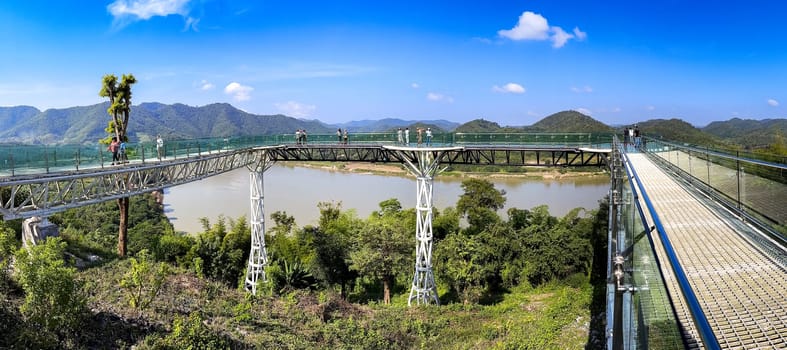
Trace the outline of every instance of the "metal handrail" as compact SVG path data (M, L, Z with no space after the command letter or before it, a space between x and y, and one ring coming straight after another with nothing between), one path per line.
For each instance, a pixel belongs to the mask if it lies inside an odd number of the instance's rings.
M670 240L652 203L636 171L633 167L627 167L627 172L630 170L636 182L642 196L642 198L651 214L652 219L661 240L664 249L682 293L685 298L691 314L698 329L704 345L710 350L720 349L720 346L702 309L697 298L679 261ZM624 154L625 163L629 163L628 156Z

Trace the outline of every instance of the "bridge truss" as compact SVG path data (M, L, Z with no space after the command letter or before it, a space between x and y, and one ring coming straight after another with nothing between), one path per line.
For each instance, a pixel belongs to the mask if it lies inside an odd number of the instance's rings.
M328 144L316 144L314 145L287 145L270 149L270 158L275 161L340 161L417 163L421 153L428 153L441 164L507 165L514 166L606 166L605 156L610 150L564 147L501 146L470 146L439 148L424 148L360 144L356 145Z
M157 163L120 165L111 167L68 172L20 176L0 179L0 212L4 220L41 216L45 217L64 210L154 191L198 180L240 168L252 163L256 159L258 150L248 149Z
M155 191L246 167L250 170L250 191L252 242L245 282L246 289L255 294L259 282L267 280L263 270L268 262L264 238L263 173L277 161L330 161L403 163L417 179L417 213L415 274L408 303L427 304L439 304L431 265L432 241L432 182L440 164L463 164L529 166L606 166L606 150L563 147L545 148L522 146L412 147L367 144L349 145L318 144L313 145L282 145L226 150L211 154L156 162L137 162L109 167L100 167L69 171L53 172L47 167L46 172L0 178L0 215L6 220L38 216L45 217L64 210Z

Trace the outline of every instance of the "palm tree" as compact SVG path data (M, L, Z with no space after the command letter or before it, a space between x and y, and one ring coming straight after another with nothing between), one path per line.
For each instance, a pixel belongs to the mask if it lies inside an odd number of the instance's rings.
M131 102L131 86L136 82L136 78L131 74L124 74L120 82L114 74L110 74L103 77L102 87L99 93L100 97L108 97L110 101L110 106L107 111L111 117L106 130L109 135L101 142L108 143L112 138L116 138L119 142L128 142L127 131ZM129 201L128 196L117 199L120 216L118 242L118 256L125 256L127 245L128 213Z

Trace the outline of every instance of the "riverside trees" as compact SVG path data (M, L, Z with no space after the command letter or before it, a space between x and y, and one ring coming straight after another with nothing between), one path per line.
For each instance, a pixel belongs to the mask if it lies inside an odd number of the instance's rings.
M106 314L135 315L162 324L172 324L170 330L136 329L144 335L154 331L150 341L174 347L232 340L248 346L279 347L283 344L329 348L365 344L372 348L410 348L444 339L448 347L471 344L481 347L530 344L530 348L577 348L560 343L566 334L563 330L585 312L590 290L577 280L587 281L591 254L590 241L605 236L606 226L596 219L607 217L601 212L594 217L578 209L559 219L548 214L547 207L509 210L507 219L499 217L496 211L487 212L493 219L472 226L460 223L460 211L450 207L435 213L433 223L435 235L434 269L442 304L496 304L492 306L417 308L404 313L397 307L350 304L378 300L400 306L405 305L412 277L415 222L415 209L404 209L396 199L380 202L380 209L364 219L334 203L320 203L321 217L317 224L297 227L293 218L282 211L271 215L275 225L266 232L270 259L268 281L255 298L235 288L242 285L249 246L249 227L245 219L219 219L212 224L204 219L203 232L187 235L173 232L160 211L143 209L157 205L154 201L135 196L130 219L132 239L137 231L149 238L129 246L129 254L143 260L146 249L152 258L168 265L173 274L164 282L135 277L132 259L115 260L112 227L94 218L118 218L112 203L70 210L52 217L62 227L69 254L85 259L86 253L101 255L105 260L79 273L83 282L81 294L87 296L89 309L81 309L82 299L60 294L81 288L57 282L69 288L26 288L44 286L74 272L57 264L36 265L59 273L32 275L38 283L21 283L32 280L18 271L12 278L17 285L34 301L69 300L70 308L27 308L20 312L22 302L0 305L0 329L10 337L0 338L0 346L19 346L29 328L34 330L41 317L88 314L84 317L53 318L77 322L49 324L53 347L70 347L56 338L70 335L73 347L90 347L108 335L118 344L133 345L139 335L120 339L112 323L94 333L93 329L116 317ZM10 253L28 254L16 248L15 238L0 223L0 260L7 261ZM124 286L137 290L161 287L161 296L152 293L128 296L116 287L124 280L137 279ZM480 181L474 185L496 198L503 193ZM479 208L481 196L466 196L465 205ZM20 260L26 267L41 258L31 255ZM527 291L534 291L535 305L523 299ZM191 315L188 322L183 319L172 320L172 314ZM43 261L62 260L58 251ZM554 307L544 302L545 298L558 300ZM127 302L139 299L137 310ZM337 295L345 288L346 301ZM137 276L144 275L137 265Z

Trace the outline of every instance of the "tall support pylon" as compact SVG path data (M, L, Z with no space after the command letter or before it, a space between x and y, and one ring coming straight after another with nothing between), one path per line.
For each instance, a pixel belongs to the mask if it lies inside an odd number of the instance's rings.
M433 178L439 171L439 160L442 154L449 149L421 148L393 148L396 149L412 174L416 176L417 181L416 228L416 254L414 275L408 302L411 306L414 300L416 304L439 304L432 266L433 231L432 225L433 189Z
M268 263L268 259L265 241L264 189L263 176L264 172L275 163L268 158L267 151L262 151L256 161L248 166L250 173L250 193L251 215L250 221L251 229L251 246L245 282L245 288L254 295L256 294L258 283L267 281L264 270Z

